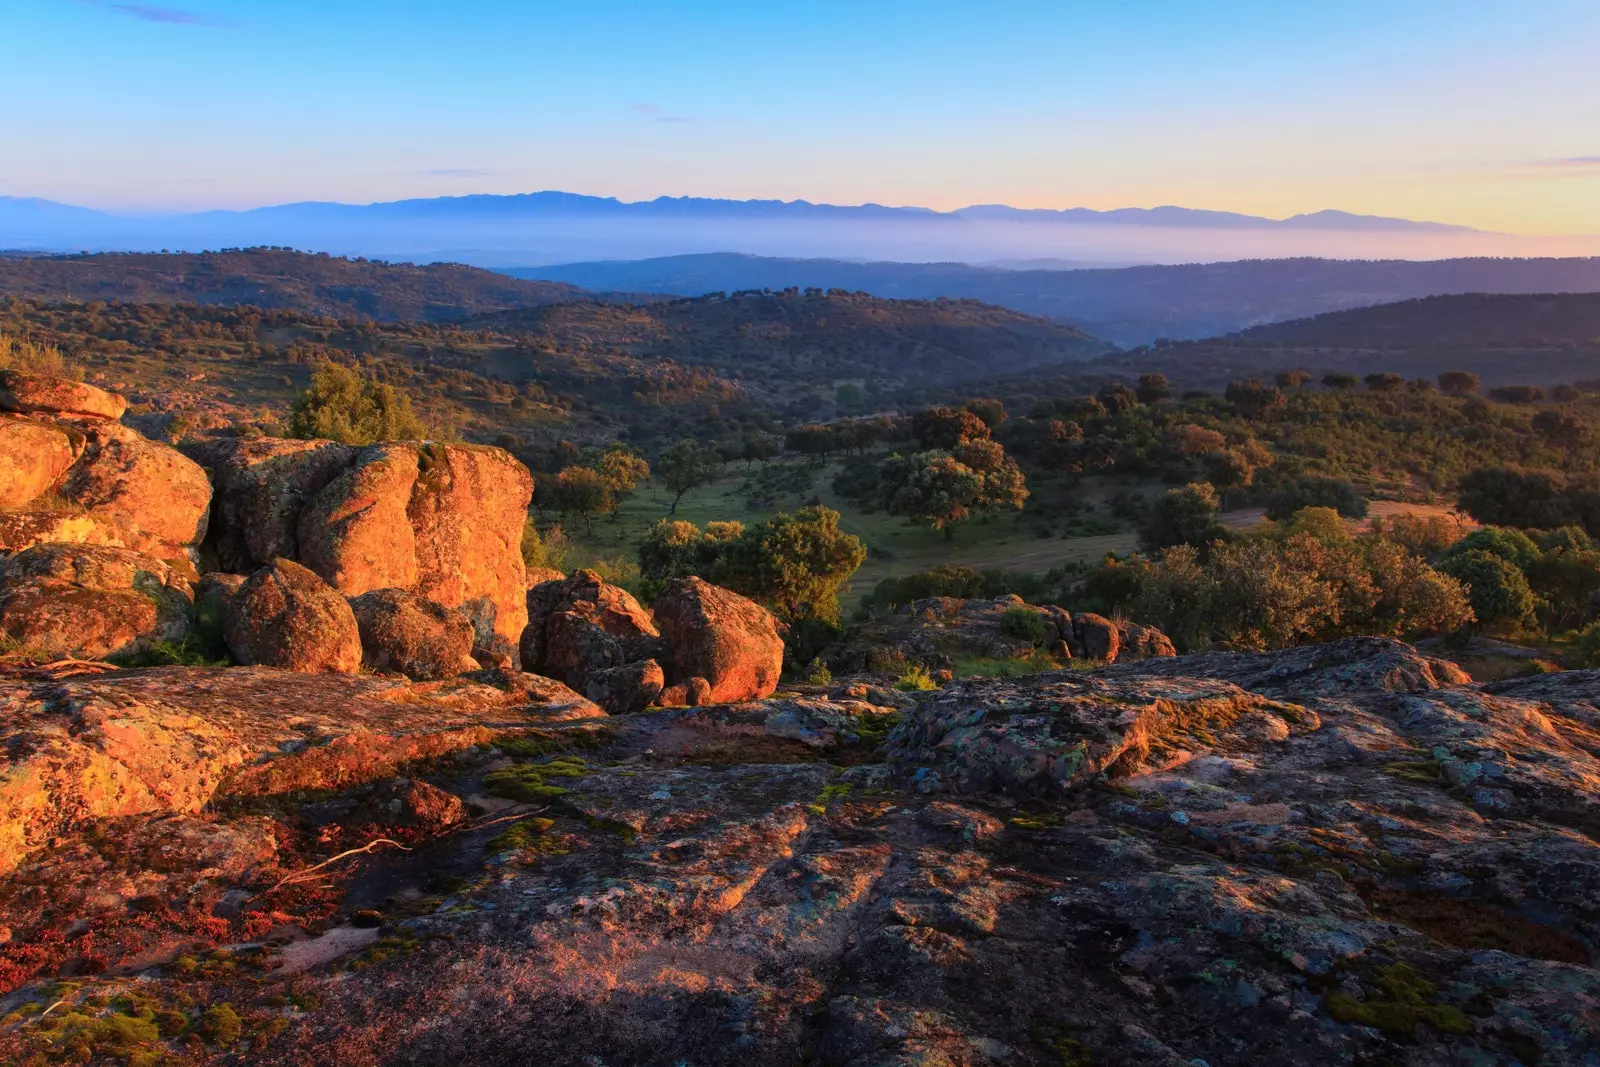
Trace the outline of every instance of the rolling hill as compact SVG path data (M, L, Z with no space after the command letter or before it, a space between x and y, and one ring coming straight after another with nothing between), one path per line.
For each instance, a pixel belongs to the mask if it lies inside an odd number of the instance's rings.
M1428 346L1443 347L1526 348L1561 342L1600 346L1600 293L1510 294L1477 293L1431 297L1338 312L1241 331L1238 340L1304 347L1353 347L1368 348Z
M1073 327L970 300L888 300L850 291L790 290L772 292L748 291L637 305L584 302L476 316L465 323L527 338L536 344L622 350L641 358L702 367L787 388L815 385L828 388L839 379L875 379L888 386L914 381L957 382L996 372L1094 358L1112 347Z
M131 303L180 302L288 309L333 317L355 317L383 321L443 321L485 311L549 304L595 296L568 283L525 280L458 264L415 265L333 257L278 249L258 248L204 253L110 253L68 256L0 256L0 294L51 302L67 300Z
M1600 292L1600 259L1335 260L1307 258L1107 269L1012 270L955 263L852 262L823 259L785 259L718 253L622 262L596 262L510 270L516 276L557 280L591 288L689 295L754 287L812 286L861 290L883 297L922 299L938 296L969 298L1076 325L1088 333L1120 345L1146 344L1159 338L1190 339L1229 334L1261 324L1439 294L1479 292L1520 293Z

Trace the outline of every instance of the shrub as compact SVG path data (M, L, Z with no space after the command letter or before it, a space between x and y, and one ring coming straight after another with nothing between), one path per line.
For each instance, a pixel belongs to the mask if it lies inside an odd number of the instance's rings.
M1028 642L1036 646L1043 644L1048 632L1046 621L1039 613L1026 607L1018 607L1010 608L1002 614L999 623L1000 630L1005 635Z
M1534 606L1534 597L1523 572L1511 561L1483 549L1472 549L1448 555L1439 565L1439 570L1455 578L1466 586L1473 613L1480 624L1488 627L1519 626L1531 619Z
M306 439L324 438L354 445L366 445L378 442L421 439L426 436L426 429L414 413L408 395L395 387L364 376L355 370L332 362L323 362L313 373L312 381L294 403L289 429L289 436Z
M1505 560L1524 572L1541 553L1537 544L1520 530L1491 526L1485 526L1471 532L1448 548L1445 553L1445 558L1473 551L1482 551Z
M1364 519L1368 514L1368 504L1366 498L1350 480L1323 476L1312 476L1289 482L1277 490L1269 499L1266 510L1266 517L1278 522L1307 507L1325 507L1335 509L1341 516L1352 519Z
M861 540L839 529L837 512L815 505L775 517L748 529L736 522L710 523L704 532L688 521L662 520L652 527L640 544L639 571L647 582L658 585L670 578L697 575L759 601L789 624L815 619L830 625L838 620L838 592L866 559L866 549Z
M1158 551L1175 545L1186 544L1200 549L1228 536L1220 521L1220 507L1215 489L1209 483L1191 483L1185 486L1167 491L1153 501L1140 524L1138 535L1141 548L1147 551Z
M40 343L0 334L0 370L9 370L50 377L82 380L82 371L68 360L57 345L49 343Z
M1590 624L1577 633L1568 660L1572 667L1590 669L1600 667L1600 620Z
M895 686L897 690L910 692L919 691L930 691L938 688L928 668L920 664L914 664L905 668L896 681Z

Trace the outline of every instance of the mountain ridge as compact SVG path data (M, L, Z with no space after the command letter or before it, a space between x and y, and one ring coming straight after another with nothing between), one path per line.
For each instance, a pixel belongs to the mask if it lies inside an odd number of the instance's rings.
M483 194L414 198L358 204L329 201L301 201L243 209L217 209L164 216L165 221L222 219L289 215L406 217L486 214L657 217L821 218L870 220L1043 221L1065 224L1120 225L1234 229L1307 228L1369 231L1483 233L1475 228L1434 222L1358 214L1330 209L1278 219L1248 214L1168 205L1100 210L1087 208L1031 209L999 204L971 205L946 212L919 206L888 206L870 202L857 205L837 205L804 200L750 199L663 196L648 200L630 201L550 190L512 194ZM0 222L29 209L44 214L65 211L89 213L107 219L126 220L130 217L39 198L0 197Z

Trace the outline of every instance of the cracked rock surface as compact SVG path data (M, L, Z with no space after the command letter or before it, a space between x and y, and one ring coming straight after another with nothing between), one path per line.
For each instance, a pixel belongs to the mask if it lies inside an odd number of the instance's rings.
M1166 658L1012 680L964 680L916 697L849 682L781 691L769 700L609 715L557 683L509 673L433 686L247 669L158 669L46 686L9 684L6 784L60 767L70 745L100 746L83 708L185 718L186 745L208 736L217 769L133 810L79 811L26 838L0 888L7 939L0 947L0 1059L125 1062L361 1064L1257 1065L1590 1065L1600 1060L1600 973L1594 969L1600 880L1594 805L1600 793L1600 671L1472 686L1450 665L1392 641L1354 640L1272 654ZM407 754L358 766L314 755L336 747ZM236 1035L213 1024L223 1003L238 1020Z

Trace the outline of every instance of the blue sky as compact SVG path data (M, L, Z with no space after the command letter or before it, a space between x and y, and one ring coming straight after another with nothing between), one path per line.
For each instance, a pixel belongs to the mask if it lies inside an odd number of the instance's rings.
M1593 0L1276 0L1140 0L1040 3L582 3L374 0L5 0L8 53L0 77L0 193L122 209L233 207L306 199L354 201L554 188L634 199L670 194L957 206L977 202L1108 208L1172 203L1280 216L1327 207L1446 221L1520 233L1600 233L1600 4Z

